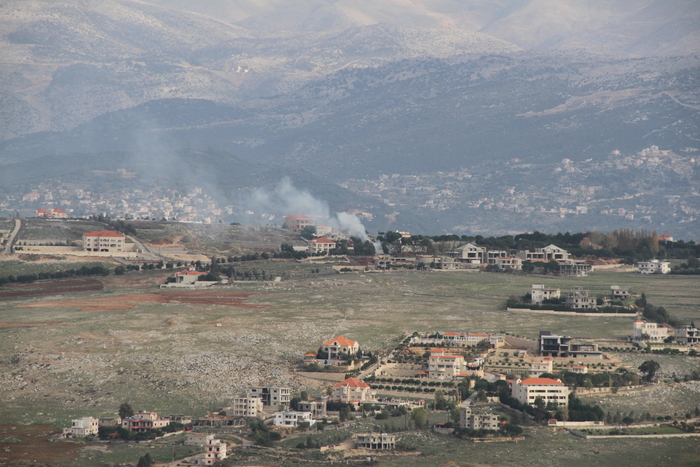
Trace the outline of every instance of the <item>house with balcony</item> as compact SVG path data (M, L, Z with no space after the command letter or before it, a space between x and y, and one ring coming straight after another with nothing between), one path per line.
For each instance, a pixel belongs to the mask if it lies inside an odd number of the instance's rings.
M351 377L334 385L333 391L331 397L333 401L349 403L358 406L366 402L372 402L375 398L375 394L371 389L369 385L356 378Z
M611 300L627 300L631 296L627 287L623 287L616 285L611 285L610 290L607 295L607 298Z
M144 412L140 411L135 413L133 416L122 419L122 428L132 431L137 432L149 431L147 430L162 428L170 424L171 420L169 419L160 419L157 412Z
M638 262L638 269L641 274L668 274L671 270L670 266L670 262L664 261L660 261L657 259L653 259L648 261Z
M298 213L296 213L291 215L284 218L284 223L283 227L287 229L295 232L299 232L303 231L305 227L310 226L314 226L314 220L308 216Z
M652 322L648 322L644 320L639 319L634 321L633 326L633 334L632 338L637 341L652 342L656 343L665 341L669 337L673 335L673 330L669 326L662 324Z
M441 348L439 352L432 352L428 359L428 378L432 379L447 380L453 380L466 371L466 363L463 356L459 355L447 355Z
M311 254L322 254L327 255L332 250L336 248L336 242L328 239L324 237L319 237L321 238L316 238L309 241L307 251Z
M551 244L543 248L537 248L534 250L522 250L518 252L517 256L521 258L524 261L538 262L559 261L564 261L570 258L567 251L552 244Z
M542 378L529 378L522 380L519 378L513 381L511 391L511 396L517 399L524 404L534 405L537 398L540 397L546 404L551 402L559 405L568 406L569 389L560 379Z
M322 396L324 397L311 401L300 401L298 404L298 410L301 412L310 412L315 420L323 419L327 417L327 396Z
M91 231L83 234L83 243L82 247L83 251L117 253L125 251L126 237L125 235L114 231Z
M446 255L456 260L457 262L471 264L485 264L486 260L486 248L471 243L467 243L451 251L446 252Z
M247 391L243 391L241 394L233 398L231 410L232 410L232 415L238 417L244 417L261 418L263 414L263 401L258 395L254 396Z
M576 310L579 309L595 309L597 301L596 297L590 296L588 291L576 286L571 290L566 299L566 305L571 308Z
M268 386L264 387L257 387L251 388L248 392L248 397L256 397L260 398L264 406L269 406L276 407L280 405L288 406L291 399L291 388L285 387L279 387Z
M311 412L295 411L289 410L275 413L275 417L273 422L274 426L281 427L297 427L303 423L309 423L309 426L315 425L316 421L313 417Z
M223 460L227 458L227 443L220 440L220 439L211 438L206 440L205 449L204 465L213 465L218 461Z
M499 420L498 416L492 413L473 413L470 405L468 402L464 402L460 407L460 418L459 425L461 429L479 430L477 429L496 430L499 428Z
M360 349L359 342L349 339L348 339L341 335L335 338L325 342L321 346L321 352L325 354L327 360L341 360L343 356L348 356L352 357L356 355Z
M71 422L71 427L63 429L63 434L66 436L80 437L93 436L98 434L99 425L99 421L97 418L89 417L84 417L77 419L73 419Z
M700 330L693 324L689 325L685 325L675 330L674 335L675 341L680 344L687 346L696 346L700 345Z
M533 284L531 291L531 304L539 304L546 300L556 298L560 298L560 289L556 288L548 288L543 284Z
M522 261L519 257L508 256L504 257L500 257L496 259L496 264L500 270L522 270Z

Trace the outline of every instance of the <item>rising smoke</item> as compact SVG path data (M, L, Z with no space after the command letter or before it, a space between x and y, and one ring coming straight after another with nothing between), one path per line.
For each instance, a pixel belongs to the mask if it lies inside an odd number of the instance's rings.
M308 191L297 189L289 178L285 176L272 191L261 188L255 190L241 204L247 209L256 213L271 215L280 220L286 216L296 213L308 215L317 223L329 225L335 230L341 230L352 236L358 237L364 241L369 240L364 226L356 215L343 212L331 214L328 204L324 201L317 199Z

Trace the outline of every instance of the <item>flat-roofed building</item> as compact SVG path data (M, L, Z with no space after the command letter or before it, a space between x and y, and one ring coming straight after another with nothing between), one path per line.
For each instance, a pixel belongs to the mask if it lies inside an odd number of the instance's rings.
M566 299L566 305L573 309L592 309L596 308L596 297L590 296L588 291L581 288L577 286L572 289L568 295Z
M251 395L248 391L244 391L238 396L233 398L232 405L232 415L238 417L251 417L258 418L262 416L263 412L263 402L261 397Z
M250 389L248 394L252 397L258 397L261 399L264 406L269 406L276 407L281 404L287 406L291 399L291 388L285 387L276 387L269 386L265 387L255 387Z
M556 298L560 298L560 289L556 288L548 288L543 284L533 284L531 292L531 303L536 304L542 303L544 300Z
M641 274L668 274L671 270L670 266L670 262L662 261L657 260L659 259L653 259L649 261L638 262L638 269Z
M637 340L649 342L664 342L667 338L673 334L673 330L669 327L665 325L657 323L649 322L642 320L635 320L633 324L633 340Z
M357 434L355 438L355 444L357 449L376 450L394 450L395 448L396 436L392 434L382 433L369 433L367 434Z
M558 379L544 378L529 378L522 380L518 378L512 384L512 388L511 395L522 403L525 404L533 405L539 396L546 403L552 402L564 406L568 405L569 388Z

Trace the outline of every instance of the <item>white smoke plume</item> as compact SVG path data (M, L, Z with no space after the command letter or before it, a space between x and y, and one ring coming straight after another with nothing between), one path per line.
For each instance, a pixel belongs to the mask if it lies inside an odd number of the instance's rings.
M325 224L330 226L335 230L343 231L364 241L369 240L364 226L356 215L343 212L331 214L327 203L314 197L308 191L297 189L289 178L285 176L272 191L261 188L254 190L248 199L242 203L246 208L257 213L271 214L280 220L286 216L296 213L304 214L314 219L316 224Z

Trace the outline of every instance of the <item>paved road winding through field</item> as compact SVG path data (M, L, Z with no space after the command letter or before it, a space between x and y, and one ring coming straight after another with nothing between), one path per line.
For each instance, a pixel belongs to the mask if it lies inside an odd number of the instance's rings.
M19 231L21 227L21 221L18 217L15 220L15 226L12 232L8 238L5 248L5 253L7 254L11 254L12 252L12 245L14 241L15 237Z

